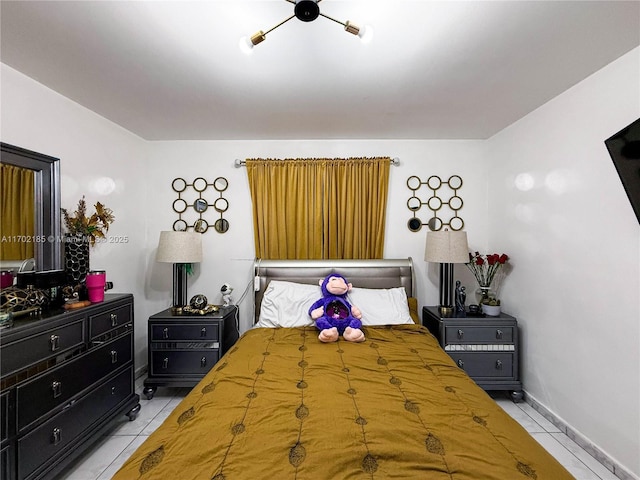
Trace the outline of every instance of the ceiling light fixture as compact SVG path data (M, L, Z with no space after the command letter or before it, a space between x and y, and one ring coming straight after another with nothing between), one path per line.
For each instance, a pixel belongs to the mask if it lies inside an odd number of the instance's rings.
M266 31L260 30L250 37L242 37L240 41L240 48L246 53L250 53L254 47L266 39L266 35L284 24L295 17L304 22L311 22L321 16L344 26L344 30L359 37L365 44L372 40L372 29L369 25L362 28L348 21L342 22L320 12L318 4L321 0L284 0L295 5L294 10L294 14L287 18L270 29Z

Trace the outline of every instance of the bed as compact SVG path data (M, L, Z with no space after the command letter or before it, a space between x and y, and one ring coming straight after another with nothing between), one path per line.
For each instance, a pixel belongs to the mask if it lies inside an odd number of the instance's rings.
M255 296L256 326L248 330L121 468L113 479L212 479L219 480L270 479L400 479L562 480L574 478L455 364L418 320L411 258L379 260L255 261L255 274L260 287ZM343 275L355 286L348 298L363 311L364 343L345 342L321 343L317 331L304 311L310 298L320 295L318 280L335 271ZM391 315L386 307L390 302L394 307Z

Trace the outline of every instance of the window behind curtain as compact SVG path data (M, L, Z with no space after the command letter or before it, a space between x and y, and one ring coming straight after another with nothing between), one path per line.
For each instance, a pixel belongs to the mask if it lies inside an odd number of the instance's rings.
M272 259L333 259L348 258L357 259L382 258L384 246L384 230L390 161L389 157L375 158L323 159L247 159L246 164L253 206L255 251L257 258Z

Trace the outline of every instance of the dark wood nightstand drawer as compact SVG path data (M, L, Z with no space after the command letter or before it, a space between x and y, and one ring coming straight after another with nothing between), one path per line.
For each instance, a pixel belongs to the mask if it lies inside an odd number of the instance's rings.
M513 327L507 326L469 326L455 325L445 326L445 344L460 343L488 343L492 344L505 343L512 343L514 340Z
M151 375L155 376L186 375L193 375L202 376L208 372L219 359L220 352L216 349L202 351L198 350L154 351L151 352Z
M40 363L49 358L57 356L67 351L84 345L84 318L78 318L66 325L51 329L44 332L2 347L2 354L0 360L0 369L3 377L16 371L24 369L36 363Z
M21 430L42 416L54 409L64 404L83 390L132 360L132 335L128 334L100 347L90 350L88 354L66 363L23 385L18 386L16 390L17 400L20 406L18 410L18 429Z
M100 314L89 317L90 338L93 339L113 329L130 323L132 318L131 305L125 305Z
M186 323L161 323L152 325L151 330L151 337L150 341L165 341L169 340L176 341L198 341L207 340L218 341L220 338L220 324L217 322L202 323L204 324Z
M449 352L449 354L456 364L466 372L470 376L474 378L480 378L503 377L514 378L514 371L513 354L496 352Z

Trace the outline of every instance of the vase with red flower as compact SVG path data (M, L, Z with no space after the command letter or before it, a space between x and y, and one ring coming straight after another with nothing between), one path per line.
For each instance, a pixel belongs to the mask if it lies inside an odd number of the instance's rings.
M509 259L508 255L504 254L490 254L482 255L478 252L475 252L475 255L469 254L470 261L466 264L469 269L474 275L478 283L479 287L476 291L477 303L481 305L491 298L496 298L496 292L492 290L491 286L496 275Z

